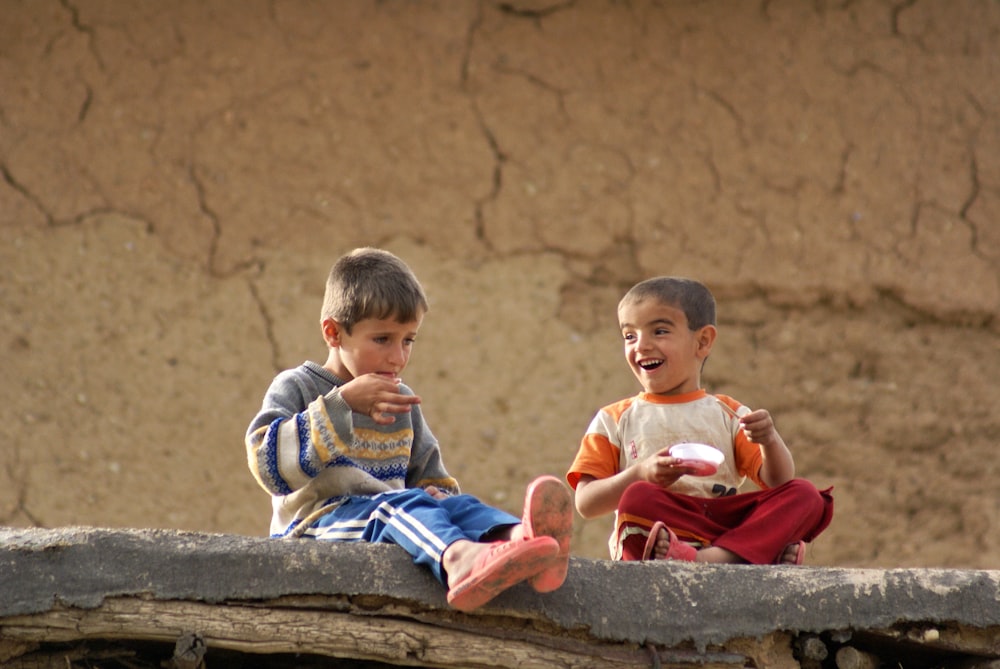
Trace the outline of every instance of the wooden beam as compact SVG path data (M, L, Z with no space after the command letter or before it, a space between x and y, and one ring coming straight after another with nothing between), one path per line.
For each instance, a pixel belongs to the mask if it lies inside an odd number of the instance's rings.
M257 655L292 653L378 661L407 666L470 669L501 667L583 669L660 666L669 669L729 669L746 666L746 656L732 653L701 653L673 649L653 650L632 644L603 644L585 639L568 639L524 632L490 635L490 628L471 631L443 627L399 617L336 612L328 610L222 604L113 597L94 609L59 608L43 613L0 619L0 637L15 643L60 643L91 640L134 640L172 643L185 632L198 632L210 650L205 662L210 665L212 647Z

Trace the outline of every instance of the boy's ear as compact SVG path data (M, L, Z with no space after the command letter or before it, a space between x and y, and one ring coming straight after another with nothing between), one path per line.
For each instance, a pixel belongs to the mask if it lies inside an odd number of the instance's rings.
M697 346L697 354L700 358L704 359L708 357L710 353L715 340L717 336L717 328L713 325L706 325L699 330L696 336Z
M328 346L332 348L340 346L340 341L342 329L341 325L332 319L328 318L322 320L321 325L323 337Z

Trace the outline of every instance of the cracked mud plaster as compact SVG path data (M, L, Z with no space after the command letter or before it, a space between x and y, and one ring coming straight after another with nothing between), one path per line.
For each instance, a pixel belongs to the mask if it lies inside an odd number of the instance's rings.
M659 273L690 275L707 282L719 299L720 336L703 378L708 388L770 410L795 455L799 474L836 490L837 516L806 557L810 564L872 567L925 566L1000 568L997 438L1000 365L1000 92L992 46L1000 26L1000 6L993 2L935 3L512 3L102 3L42 1L6 4L0 26L0 303L0 366L7 380L0 388L0 521L12 525L140 526L264 534L270 506L246 470L242 434L275 370L325 356L317 322L325 275L337 254L366 243L400 252L424 282L432 305L405 379L423 398L424 410L463 489L517 513L527 480L540 473L563 475L595 410L638 390L622 359L615 320L616 301L633 282ZM577 522L574 554L603 558L610 519Z

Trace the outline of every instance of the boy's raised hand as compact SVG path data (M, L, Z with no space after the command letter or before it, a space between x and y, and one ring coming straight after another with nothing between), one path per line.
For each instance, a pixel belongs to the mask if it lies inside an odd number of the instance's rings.
M742 416L740 419L744 432L749 440L764 446L769 446L778 438L777 433L773 419L769 412L765 409L758 409Z
M764 460L760 470L760 475L763 481L769 486L774 487L782 484L794 477L795 471L794 459L777 429L770 413L764 409L758 409L742 416L740 420L747 438L761 446Z
M392 414L409 412L412 405L421 403L419 396L399 393L399 385L402 380L397 377L375 373L360 375L340 387L340 395L353 411L370 416L378 424L392 424L396 419Z

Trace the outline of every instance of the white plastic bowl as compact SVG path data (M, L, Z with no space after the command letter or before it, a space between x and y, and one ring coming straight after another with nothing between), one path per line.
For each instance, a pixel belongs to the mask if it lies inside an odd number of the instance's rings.
M715 447L700 443L688 442L676 444L669 449L669 454L673 457L683 461L683 465L690 467L694 470L692 475L701 476L707 476L715 473L723 462L725 457L723 453Z

